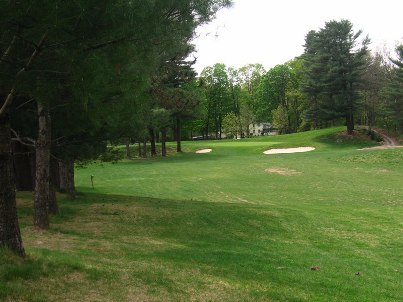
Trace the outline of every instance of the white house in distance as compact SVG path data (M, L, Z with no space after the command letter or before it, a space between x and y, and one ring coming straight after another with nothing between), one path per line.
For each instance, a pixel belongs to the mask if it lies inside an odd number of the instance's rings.
M224 128L222 133L221 134L221 138L230 138L241 139L241 137L263 136L276 135L278 134L277 130L273 129L273 127L271 123L266 122L263 122L259 123L253 123L249 125L248 130L249 135L246 134L246 131L242 133L242 135L238 132L236 136L232 135L228 136L227 135ZM196 137L192 137L193 140L200 140L204 138L201 136ZM213 139L213 135L209 135L209 139Z
M254 123L249 125L249 136L262 136L274 134L275 133L271 133L272 125L272 124L265 122L261 122L263 123Z

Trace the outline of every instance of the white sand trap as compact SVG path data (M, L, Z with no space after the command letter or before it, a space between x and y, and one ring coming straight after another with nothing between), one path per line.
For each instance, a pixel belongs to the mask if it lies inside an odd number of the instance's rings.
M204 153L208 153L212 152L212 149L199 149L201 150L197 150L195 153L201 154Z
M313 147L296 147L298 148L293 148L275 149L270 149L263 152L265 154L281 154L292 153L296 153L307 152L315 150L315 148Z

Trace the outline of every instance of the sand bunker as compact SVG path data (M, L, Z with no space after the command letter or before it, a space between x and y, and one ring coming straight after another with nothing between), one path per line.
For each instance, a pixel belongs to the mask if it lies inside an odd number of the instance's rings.
M275 149L270 149L263 152L265 154L279 154L292 153L296 153L307 152L315 150L315 148L313 147L296 147L298 148L293 148Z
M300 175L302 172L297 171L293 169L281 168L277 167L273 167L265 170L265 172L272 174L277 174L287 176L291 176Z
M195 153L201 154L204 153L208 153L212 152L212 149L199 149L201 150L197 150Z

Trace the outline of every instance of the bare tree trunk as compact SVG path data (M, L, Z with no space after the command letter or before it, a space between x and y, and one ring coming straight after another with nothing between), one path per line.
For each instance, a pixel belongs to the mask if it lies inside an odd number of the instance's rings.
M16 207L15 184L15 180L12 163L11 144L11 139L8 116L7 114L0 115L0 247L5 247L9 248L17 254L21 256L25 256L25 252L23 246L20 232Z
M208 117L205 130L205 135L204 139L208 139L209 131L209 125L210 121Z
M38 124L38 137L36 143L36 165L35 188L34 206L33 217L34 226L44 229L48 229L49 227L48 207L49 201L49 177L50 155L50 150L48 116L49 113L47 107L40 102L37 102Z
M125 143L126 145L126 155L127 159L131 159L131 155L130 144L130 138L127 138Z
M221 141L222 137L222 118L220 114L219 119L219 138Z
M161 131L161 153L162 157L166 157L166 140L167 132L166 128L162 128Z
M177 152L182 152L181 145L181 122L179 117L177 117L176 120L176 136L177 148Z
M318 129L318 102L316 94L314 97L314 129Z
M150 142L151 146L151 156L155 156L157 155L156 148L155 136L155 132L153 127L149 127Z
M147 158L147 139L144 135L143 144L143 150L142 154L143 152L142 156L143 158Z
M140 141L138 141L138 157L141 158L142 156L142 152L141 145Z

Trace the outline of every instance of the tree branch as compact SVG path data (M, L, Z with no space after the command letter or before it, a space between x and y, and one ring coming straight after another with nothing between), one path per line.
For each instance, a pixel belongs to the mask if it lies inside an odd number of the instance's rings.
M21 108L27 104L35 100L35 98L34 100L33 98L29 100L18 106L16 109L17 110Z
M11 89L9 94L8 94L6 99L0 109L0 116L4 115L9 106L10 106L16 95L16 85L19 78L19 77L29 69L33 62L37 57L40 53L45 42L48 32L45 32L41 38L38 44L25 66L19 70L15 77L15 81L14 85Z
M20 137L19 135L14 129L10 128L10 130L13 134L14 136L15 137L11 139L14 141L17 141L23 145L33 147L35 147L35 140L31 138L27 137Z
M142 39L136 38L138 39L133 38L128 37L130 36L125 36L127 37L124 37L109 41L94 45L90 46L88 46L85 50L85 51L89 51L94 50L108 46L113 45L124 42L137 42L141 40Z
M85 50L88 51L94 50L105 47L111 45L119 43L124 41L128 38L126 37L122 37L124 38L121 38L109 41L102 43L87 47Z
M15 43L17 37L18 36L14 35L12 41L11 40L10 44L3 54L0 60L0 65L1 63L2 62L6 62L6 60L8 56L11 51L12 48Z

